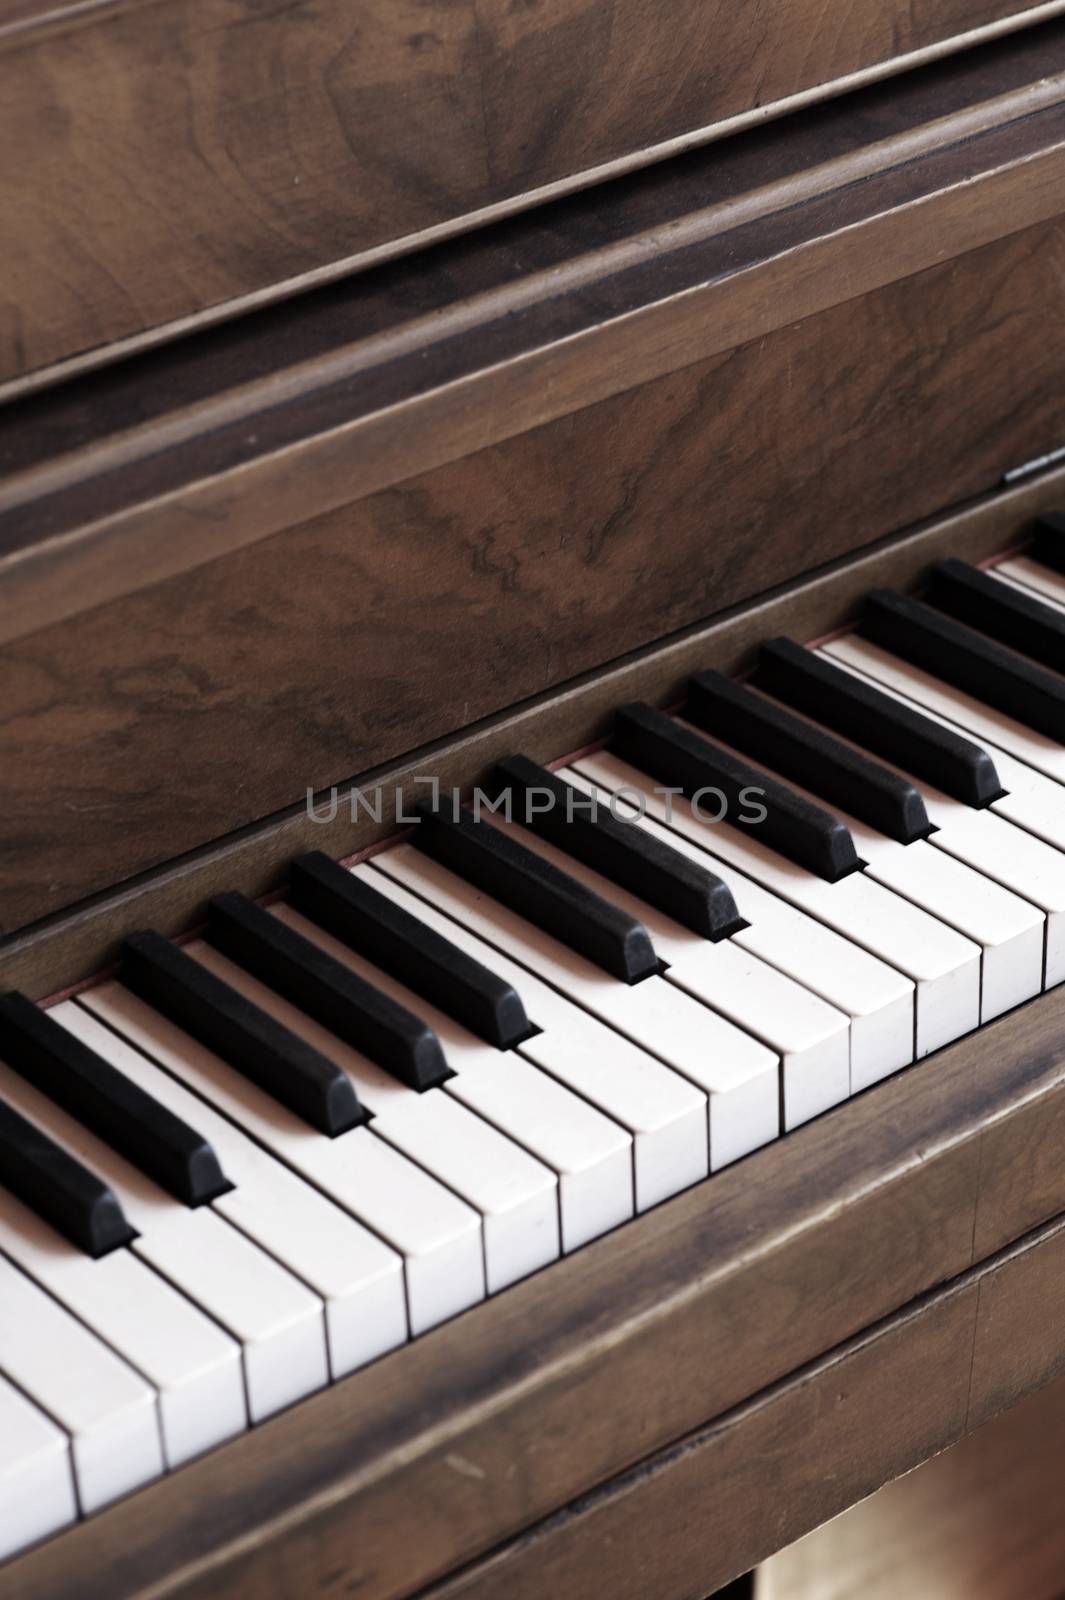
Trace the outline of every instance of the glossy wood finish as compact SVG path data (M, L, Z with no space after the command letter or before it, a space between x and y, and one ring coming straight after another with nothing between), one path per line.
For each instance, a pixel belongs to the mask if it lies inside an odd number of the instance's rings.
M1061 10L1060 3L1026 6L1023 0L866 0L780 7L767 0L732 1L548 0L515 6L503 0L300 0L282 12L244 0L6 1L0 8L0 209L8 225L0 274L0 380L16 380L360 263L558 187L581 186L594 171L646 160L684 140L705 138L743 118L764 119L802 97L854 81Z
M1004 471L1064 439L1065 320L1046 317L1065 271L1065 221L1026 232L582 411L217 561L3 646L0 700L6 760L0 779L0 922L8 932L296 801L452 732L863 546L933 510L991 490ZM74 810L40 801L66 792L76 771Z
M647 1594L632 1583L655 1560L661 1600L705 1592L1061 1373L1065 1364L1065 1173L1057 1156L1065 1130L1065 993L1055 991L924 1062L203 1460L0 1570L2 1600L61 1600L82 1592L85 1571L97 1573L110 1598L271 1596L295 1592L389 1600L413 1594L505 1542L442 1592L515 1596L596 1592Z
M203 919L209 895L231 887L258 896L282 885L289 858L307 848L321 848L341 858L386 838L395 828L395 794L417 795L416 777L436 775L444 785L466 788L485 777L494 761L519 749L548 762L604 736L613 707L635 697L669 705L678 699L687 673L709 665L730 673L744 671L761 639L785 631L800 639L820 636L851 619L861 598L877 585L911 587L933 561L947 554L978 560L1023 541L1034 516L1065 501L1065 465L974 504L800 581L752 606L691 629L567 685L533 698L360 776L353 785L382 806L378 822L362 806L352 821L352 783L339 786L334 820L312 820L303 801L254 827L201 848L130 885L0 941L0 969L6 982L41 997L99 971L115 959L123 936L148 924L173 934ZM19 882L29 897L37 891L25 863L32 850L48 875L65 862L107 873L120 835L120 801L105 788L86 795L84 763L76 813L58 805L43 813L22 763L35 754L29 742L25 754L7 777L9 814L24 816L18 849L12 848L6 867L9 906ZM121 739L109 783L129 782L129 804L143 815L145 794L158 806L159 849L165 851L196 812L189 742L198 725L195 676L184 679L188 711L180 718L182 679L163 655L158 671L171 696L173 725L186 724L180 757L141 776L124 763ZM67 783L68 750L81 736L82 722L72 712L58 749L38 755L42 770L35 783ZM339 718L361 709L358 679L345 677L323 689L323 711L312 728L329 728L326 712ZM270 738L295 741L307 711L294 700L289 713L262 723L266 750L251 757L260 782ZM210 696L203 717L238 738L247 706ZM380 681L371 689L381 704L396 704L396 687ZM39 705L46 710L48 678L41 670ZM509 678L502 670L493 679L504 696ZM135 743L136 721L131 720L125 748ZM314 643L316 622L307 619L307 639ZM277 759L290 759L291 746L283 742ZM245 634L258 625L254 613L245 620ZM440 692L440 673L433 670L431 688ZM329 573L321 580L327 593L335 579ZM92 724L99 739L107 729Z
M385 519L390 551L398 519L425 505L433 520L414 527L428 541L458 498L474 519L466 538L517 538L513 521L536 515L560 452L566 473L547 505L552 518L575 519L574 537L593 559L646 510L645 438L676 457L680 538L705 537L707 469L731 488L741 467L761 509L746 526L761 538L774 492L790 499L830 467L860 540L934 511L1057 441L1061 424L1046 395L1057 386L1057 322L1025 350L1025 309L1054 290L1065 160L1065 24L1055 24L617 183L171 347L0 413L0 638L11 639L328 514L362 547L364 521ZM910 500L887 507L826 451L833 428L861 455L886 437ZM984 283L996 280L1013 313L1012 280L1025 290L1010 356L997 352ZM1002 461L988 452L977 467L967 413L984 441L992 374L1005 385L994 414ZM944 430L935 474L916 415L925 406ZM594 498L605 436L614 443L615 474L600 505ZM777 441L794 439L789 482L775 483ZM868 341L877 390L866 392L855 352ZM950 341L953 350L937 377L933 361ZM904 360L916 342L926 360ZM647 637L677 623L666 615ZM706 429L714 452L698 453Z
M1065 1440L1065 1381L1059 1378L953 1447L774 1556L759 1568L757 1600L913 1600L914 1595L963 1597L967 1600L1059 1600L1065 1569L1065 1523L1062 1518L1060 1466Z

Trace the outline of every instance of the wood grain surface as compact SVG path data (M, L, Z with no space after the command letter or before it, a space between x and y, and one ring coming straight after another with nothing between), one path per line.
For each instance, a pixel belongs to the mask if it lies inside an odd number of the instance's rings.
M0 9L0 210L7 224L0 273L0 380L16 380L319 276L334 273L557 186L578 186L601 167L636 161L747 115L763 119L794 98L961 43L984 30L1023 26L1062 7L998 0L810 0L784 9L767 0L660 0L522 0L303 0L281 7L254 0L138 0L69 4L54 0L5 0Z
M565 447L567 418L600 418L594 407L678 374L722 386L737 351L756 352L761 340L950 261L1059 217L1065 172L1065 25L1055 25L835 104L771 130L684 158L316 296L307 296L0 412L0 640L17 637L395 486L529 434ZM832 365L803 379L817 396L836 379ZM773 404L796 403L786 372L766 379L782 389ZM913 314L914 334L935 344L939 334ZM851 369L855 352L825 351L826 360Z
M655 1600L706 1592L1062 1373L1065 1362L1065 1175L1060 1162L1029 1165L1034 1129L1065 1138L1065 994L1060 989L1032 1002L514 1288L0 1570L1 1600L67 1600L93 1571L110 1600L315 1594L321 1600L401 1600L469 1564L454 1593L583 1597L598 1578L612 1595L647 1595L633 1584L654 1556L662 1579ZM1021 1238L984 1264L974 1254L977 1237Z
M1 647L0 724L6 759L0 775L0 926L7 932L365 771L864 546L927 515L992 489L1007 469L1065 441L1065 319L1047 317L1065 275L1065 222L1026 231L472 455L223 558Z
M0 940L0 966L6 982L41 997L97 972L113 961L123 936L149 924L173 935L203 919L209 895L233 887L258 896L282 885L291 856L313 847L344 857L385 838L395 830L394 796L419 775L436 774L444 784L466 788L483 778L494 761L519 749L548 762L605 735L614 707L634 697L671 705L679 698L687 673L710 665L731 673L745 671L760 640L782 631L802 640L819 636L852 618L862 597L877 585L913 586L933 560L949 555L981 559L1023 541L1035 515L1065 503L1065 467L1059 467L931 522L902 537L885 539L860 555L812 573L757 603L687 630L556 689L506 709L356 778L353 785L382 796L380 821L351 807L351 784L340 785L333 821L310 820L303 799L260 824L197 848L158 871L139 876L116 893L102 894ZM58 788L52 807L23 805L26 824L3 864L9 883L18 882L22 855L34 837L55 842L40 846L41 879L26 890L32 895L55 867L93 848L94 830L109 816L105 790L91 808L84 794L69 793L62 748L51 755ZM159 791L160 849L165 850L181 824L180 815L164 816ZM164 775L171 796L186 793L184 748L173 771ZM354 703L344 680L340 692L340 709ZM78 740L78 721L71 716L67 738ZM8 777L9 805L15 805L17 785ZM139 792L131 774L126 780L137 805ZM241 709L235 705L227 715L236 727ZM108 837L121 836L116 814ZM44 692L38 701L42 717L49 707ZM206 715L227 708L214 700ZM118 763L115 783L129 770ZM254 781L243 771L241 784Z
M1065 1382L1058 1379L971 1434L968 1438L775 1555L758 1570L757 1600L911 1600L918 1594L932 1600L1016 1600L1059 1600L1065 1572L1065 1524L1060 1466L1065 1443Z
M978 1424L987 1400L978 1377L970 1381L971 1361L987 1376L1007 1362L1024 1372L1028 1389L1042 1382L1043 1345L1056 1345L1055 1374L1065 1365L1060 1319L1065 1303L1060 1287L1065 1258L1065 1222L1061 1220L765 1393L737 1412L683 1439L450 1580L422 1592L430 1600L535 1600L546 1594L575 1600L598 1590L622 1600L695 1600L790 1540L957 1441ZM1005 1298L1025 1319L1016 1345L1005 1346L991 1303ZM908 1592L925 1600L972 1599L973 1590L936 1586L926 1570ZM1033 1592L1025 1586L1003 1593L1003 1600Z

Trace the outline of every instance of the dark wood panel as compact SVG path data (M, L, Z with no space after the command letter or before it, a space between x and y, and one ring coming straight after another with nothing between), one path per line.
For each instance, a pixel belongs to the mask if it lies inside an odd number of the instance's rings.
M337 783L825 563L921 517L991 488L1006 469L1065 440L1065 318L1049 316L1065 276L1065 222L1028 231L473 455L301 527L3 647L0 716L5 762L0 778L0 923L9 931L300 799L306 790Z
M1027 1167L1031 1110L1051 1115L1065 1095L1065 994L1057 990L1002 1019L504 1294L1 1570L2 1600L63 1600L93 1570L111 1598L212 1595L213 1600L294 1592L388 1600L408 1595L591 1493L580 1514L606 1517L612 1538L591 1541L595 1560L633 1549L619 1506L646 1481L659 1508L667 1471L702 1473L690 1435L716 1420L705 1440L720 1523L702 1593L1060 1372L1065 1351L1060 1308L1064 1238L1060 1224L945 1292L936 1286L970 1272L977 1210L998 1209L997 1184L1016 1190ZM1065 1170L1035 1172L1014 1222L1031 1231L1065 1209ZM556 1559L565 1578L568 1513L542 1531L534 1572ZM806 1365L904 1306L910 1310L811 1372ZM532 1582L518 1544L511 1595ZM707 1527L699 1519L679 1546L690 1558ZM581 1593L561 1582L533 1592ZM591 1492L640 1463L622 1484ZM676 1525L665 1506L661 1532Z
M579 185L594 168L630 160L746 113L763 118L790 98L997 25L1020 26L1061 6L1025 6L1022 0L865 0L782 9L770 0L674 0L652 7L639 0L548 0L517 6L494 0L335 0L268 9L242 0L167 0L163 3L71 5L11 0L1 9L0 207L8 224L0 276L0 378L13 379L322 272L333 272L556 184Z
M1065 1443L1065 1382L1058 1379L909 1475L889 1485L772 1558L760 1568L761 1600L913 1600L914 1596L963 1596L968 1600L1060 1600L1065 1572L1065 1528L1061 1513L1060 1464Z
M1065 25L1056 25L866 93L767 131L670 163L413 260L188 340L0 412L0 594L0 640L15 637L303 522L687 368L717 360L794 323L1060 215L1065 169Z
M1007 1359L1029 1393L1045 1380L1028 1319L1043 1320L1047 1293L1060 1301L1057 1288L1065 1261L1065 1223L1059 1222L769 1391L733 1415L679 1442L457 1577L423 1592L431 1600L539 1600L545 1593L571 1600L588 1593L590 1583L619 1600L688 1600L704 1594L966 1435L985 1396L978 1376L970 1393L970 1364L975 1361L987 1376ZM989 1308L994 1299L1017 1308L1017 1340L1008 1353ZM940 1591L926 1570L910 1594L973 1593L952 1588ZM1065 1353L1060 1319L1055 1330L1059 1372ZM828 1576L818 1593L839 1593ZM1033 1594L1028 1588L1000 1592Z
M371 845L395 831L393 795L420 775L436 773L444 784L468 787L485 776L493 761L519 748L547 762L604 736L613 707L635 697L673 704L689 672L710 664L732 674L746 670L758 641L779 631L810 639L841 626L852 616L861 597L876 585L912 586L931 561L948 554L979 559L1022 541L1032 516L1065 503L1064 466L878 546L736 613L691 629L553 693L537 697L357 780L371 792L382 791L382 818L376 823L363 809L352 821L349 788L338 796L337 816L328 824L309 820L303 803L134 881L117 894L104 895L0 942L0 966L6 982L41 997L97 972L114 960L122 937L147 923L175 935L203 918L209 895L231 887L258 896L281 886L290 857L306 848L322 848L341 858ZM988 1250L1012 1234L990 1213L984 1221ZM1055 1161L1055 1150L1043 1143L1040 1159ZM76 830L82 841L91 834L89 821Z

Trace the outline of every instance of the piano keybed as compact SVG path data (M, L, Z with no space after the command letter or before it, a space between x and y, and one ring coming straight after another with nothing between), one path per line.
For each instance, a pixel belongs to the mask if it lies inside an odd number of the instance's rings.
M407 837L342 869L312 854L295 865L289 900L262 908L236 894L217 897L205 933L178 947L155 934L132 937L119 972L40 1012L11 996L0 1005L0 1143L11 1188L0 1196L0 1550L7 1556L364 1366L1050 988L1065 977L1065 768L1059 644L1065 624L1062 530L1048 517L1032 550L979 574L948 561L921 602L876 595L856 630L804 651L772 641L747 686L700 673L679 711L621 708L612 739L544 772L525 761L502 762L498 785L540 802L523 825L485 807L477 819L430 805ZM562 783L575 821L556 819ZM957 619L977 596L980 627Z

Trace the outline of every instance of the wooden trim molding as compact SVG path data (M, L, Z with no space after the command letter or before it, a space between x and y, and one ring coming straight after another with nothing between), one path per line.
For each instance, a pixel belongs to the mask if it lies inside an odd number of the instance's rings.
M731 142L712 157L703 151L438 249L134 360L0 413L0 642L16 638L518 435L1059 215L1065 164L1065 24L1052 24L891 85Z

